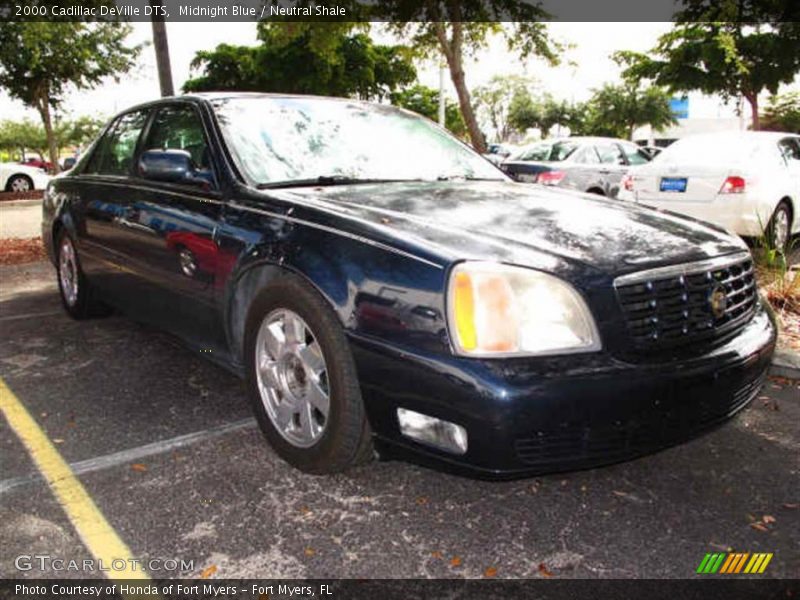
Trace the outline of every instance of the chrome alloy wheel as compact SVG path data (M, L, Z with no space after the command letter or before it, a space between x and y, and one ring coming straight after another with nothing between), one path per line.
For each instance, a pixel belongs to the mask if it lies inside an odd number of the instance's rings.
M291 310L282 308L271 311L263 321L258 332L255 351L256 370L259 393L267 414L274 426L289 443L297 447L306 448L313 446L323 434L327 424L330 406L330 392L326 365L322 350L312 331L301 317Z
M71 307L75 305L78 297L78 273L77 262L74 247L69 237L65 235L62 240L59 251L59 264L58 273L63 297L67 305Z
M26 177L16 176L10 183L10 190L13 192L26 192L31 190L31 185L29 181Z
M785 248L789 237L789 230L790 226L789 221L789 213L784 209L779 209L774 216L773 232L774 238L773 242L775 247L779 249Z

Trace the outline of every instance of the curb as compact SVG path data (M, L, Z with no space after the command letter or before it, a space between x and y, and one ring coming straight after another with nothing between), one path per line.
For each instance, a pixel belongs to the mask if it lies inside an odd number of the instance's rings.
M36 199L24 199L6 200L0 201L0 209L7 207L23 207L41 205L43 200L40 198Z
M774 355L772 363L770 367L770 375L800 380L800 354L795 352L783 349L777 349Z

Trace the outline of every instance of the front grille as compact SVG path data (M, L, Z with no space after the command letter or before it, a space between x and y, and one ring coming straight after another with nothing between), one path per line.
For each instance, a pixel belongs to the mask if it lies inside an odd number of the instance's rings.
M715 266L712 261L675 269L657 269L650 272L653 276L644 273L622 278L623 284L615 287L624 316L628 333L635 347L641 350L660 350L719 338L732 332L746 323L754 314L757 298L757 293L752 261L749 257ZM719 289L724 290L725 309L716 315L712 308L712 294Z
M710 388L699 388L693 393L667 393L656 401L650 403L646 413L634 414L610 423L598 424L588 424L566 423L552 430L535 432L515 440L514 446L518 459L525 464L544 468L550 465L587 465L607 463L642 454L683 441L719 424L746 406L758 392L766 377L765 370L762 374L727 394L714 393Z

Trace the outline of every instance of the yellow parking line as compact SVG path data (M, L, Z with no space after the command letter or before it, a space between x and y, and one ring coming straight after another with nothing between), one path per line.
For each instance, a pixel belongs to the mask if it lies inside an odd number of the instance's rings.
M110 579L149 579L148 575L140 566L132 561L130 550L113 529L88 493L46 435L27 410L0 378L0 410L27 450L38 469L49 485L84 544L96 560L100 561ZM123 560L126 567L118 569Z

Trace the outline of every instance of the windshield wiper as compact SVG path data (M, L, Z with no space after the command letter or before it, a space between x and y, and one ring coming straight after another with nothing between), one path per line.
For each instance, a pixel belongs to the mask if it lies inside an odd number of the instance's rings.
M312 186L327 186L344 185L367 184L416 181L412 179L394 179L364 178L352 177L341 175L325 175L314 178L311 178L261 183L257 185L257 189L273 189Z

